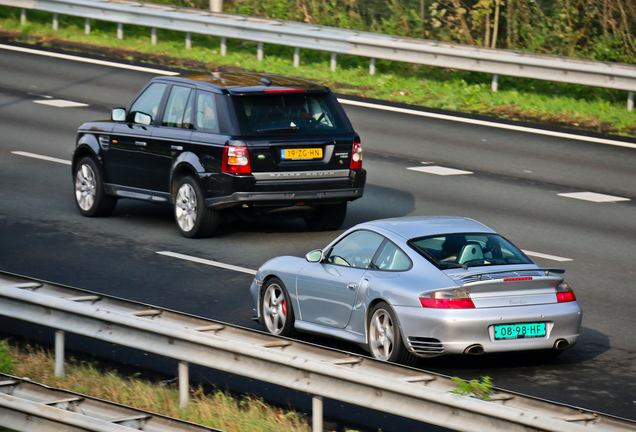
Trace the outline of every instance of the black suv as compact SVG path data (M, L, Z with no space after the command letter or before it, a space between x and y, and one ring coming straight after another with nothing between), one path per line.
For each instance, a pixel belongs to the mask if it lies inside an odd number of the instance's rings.
M302 216L311 230L333 230L339 228L345 218L347 202L362 197L367 173L362 167L361 141L330 89L306 80L261 73L245 74L215 73L185 77L158 77L151 80L126 107L112 109L112 120L83 123L79 128L72 166L76 204L84 216L103 216L112 213L119 197L174 204L174 213L179 230L185 237L202 237L212 234L223 217L238 216L246 220L273 214Z

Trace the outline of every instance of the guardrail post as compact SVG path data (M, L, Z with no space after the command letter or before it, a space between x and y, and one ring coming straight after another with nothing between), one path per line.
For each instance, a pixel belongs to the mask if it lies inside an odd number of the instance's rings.
M65 335L64 331L58 330L55 333L55 369L54 373L56 377L65 377L65 371Z
M262 62L264 54L263 53L263 42L258 42L257 53L257 60Z
M180 405L182 408L188 406L189 392L189 363L182 361L180 361L178 367L178 379L179 385Z
M294 52L293 63L294 67L299 67L300 63L300 48L296 47L294 50Z
M332 71L335 71L337 66L337 53L333 52L335 53L331 53L331 56L330 67Z
M22 8L24 9L21 9L21 15L20 22L21 26L27 25L26 24L27 20L26 9Z
M185 47L188 51L189 49L190 51L192 43L191 42L191 32L186 32L186 36Z
M634 93L633 91L629 91L628 93L628 97L627 108L629 112L633 111L634 107Z
M157 30L156 28L152 28L151 33L151 43L152 45L156 45L157 43Z
M123 23L118 23L117 26L117 39L122 40L123 38Z
M56 31L58 30L59 24L58 15L59 14L55 13L53 15L53 30Z
M86 18L85 23L85 34L88 35L90 34L91 30L91 22L90 18Z
M496 74L494 74L492 79L491 88L493 92L497 92L498 90L498 77L500 77Z
M323 432L323 401L322 397L318 396L312 396L312 432Z
M226 56L227 52L227 39L224 37L222 37L221 40L221 56Z
M369 70L369 74L371 75L375 75L376 69L375 65L376 61L376 59L375 58L371 58L370 61Z

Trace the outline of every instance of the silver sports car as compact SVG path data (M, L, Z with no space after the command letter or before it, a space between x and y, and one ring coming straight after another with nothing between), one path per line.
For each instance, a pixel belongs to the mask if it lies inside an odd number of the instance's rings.
M311 251L303 258L288 256L277 257L264 263L258 271L250 288L255 316L272 334L290 336L297 330L335 337L361 345L376 359L409 364L415 357L430 357L445 354L481 354L487 352L543 350L557 354L576 343L579 337L582 313L572 289L561 276L564 270L539 268L520 250L493 230L474 220L456 217L408 217L373 221L357 225L342 234L322 250Z

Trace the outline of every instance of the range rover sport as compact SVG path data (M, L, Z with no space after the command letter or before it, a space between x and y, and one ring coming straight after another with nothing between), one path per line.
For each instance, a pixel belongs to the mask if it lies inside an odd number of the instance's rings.
M129 198L173 205L175 219L181 234L187 237L204 237L212 234L225 217L238 217L248 220L274 214L302 217L311 230L333 230L339 228L345 219L347 203L362 196L367 173L362 167L362 150L359 137L329 88L302 79L257 73L246 74L214 73L210 75L200 75L153 78L126 107L112 109L111 120L84 123L78 129L72 165L75 198L80 214L91 217L111 215L119 198Z

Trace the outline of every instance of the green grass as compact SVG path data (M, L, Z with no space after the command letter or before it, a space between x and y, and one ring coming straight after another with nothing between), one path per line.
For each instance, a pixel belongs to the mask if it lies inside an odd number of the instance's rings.
M499 92L492 92L490 85L492 76L487 74L408 64L390 61L376 61L376 75L369 75L369 59L343 55L338 55L338 66L335 72L330 70L330 53L301 49L301 65L297 68L293 67L293 47L265 45L263 61L257 61L257 42L228 39L228 56L220 56L220 38L192 34L192 50L185 49L185 33L158 30L158 44L151 46L151 29L143 27L124 25L124 40L117 40L117 24L92 20L90 35L84 35L84 19L60 15L58 32L52 29L52 13L29 11L27 25L20 26L19 8L0 7L0 32L17 41L84 52L99 53L128 60L200 71L235 70L263 71L309 78L327 85L338 93L455 111L562 126L603 133L636 137L636 111L627 112L627 92L614 90L501 76L499 80Z
M301 416L290 410L284 410L265 404L262 399L248 396L236 397L228 392L217 389L207 389L200 386L192 387L190 393L190 402L186 408L180 408L178 383L165 383L157 379L145 378L136 372L129 376L112 369L102 369L96 361L72 358L67 359L64 378L54 377L55 361L50 352L38 347L17 345L6 341L0 341L0 372L26 378L49 386L87 395L171 417L231 432L309 432L311 428L306 417Z

